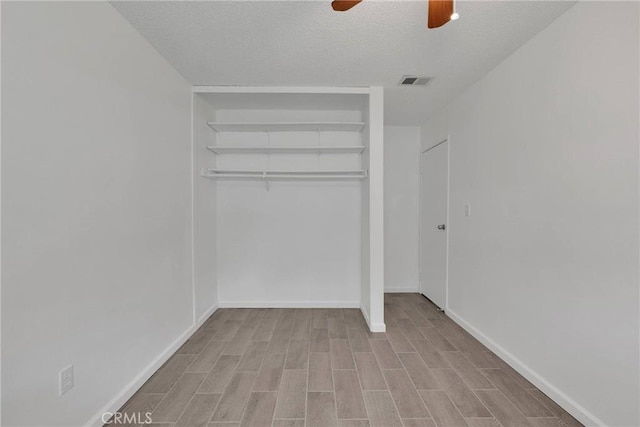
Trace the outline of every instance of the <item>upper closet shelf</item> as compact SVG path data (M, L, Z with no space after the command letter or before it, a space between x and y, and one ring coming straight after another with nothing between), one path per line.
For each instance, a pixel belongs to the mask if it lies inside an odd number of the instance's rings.
M208 122L208 125L217 132L273 132L328 131L347 131L358 132L362 130L365 124L364 122Z
M303 154L319 154L323 153L336 154L362 153L366 146L311 146L307 147L299 146L292 147L280 146L253 146L249 147L227 146L207 146L207 149L217 154Z

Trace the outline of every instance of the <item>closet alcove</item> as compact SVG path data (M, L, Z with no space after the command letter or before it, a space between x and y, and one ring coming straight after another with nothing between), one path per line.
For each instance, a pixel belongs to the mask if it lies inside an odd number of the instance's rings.
M383 306L383 88L289 88L195 87L193 95L194 209L195 296L198 317L214 305L221 307L359 308L372 331L384 331Z

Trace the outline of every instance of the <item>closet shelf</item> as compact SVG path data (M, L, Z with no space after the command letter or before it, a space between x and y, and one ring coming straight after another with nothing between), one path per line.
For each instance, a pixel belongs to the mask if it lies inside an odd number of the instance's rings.
M313 131L347 131L358 132L362 130L365 124L364 122L208 122L208 125L214 130L218 132L267 132L272 131L276 132Z
M252 170L238 170L216 169L207 168L201 171L202 177L220 179L218 178L235 179L241 178L248 179L271 180L344 180L356 179L359 180L367 178L368 174L368 170L337 170L295 171L273 170L266 171Z
M207 146L207 149L217 154L319 154L323 153L332 154L338 154L361 153L365 150L365 146L313 146L307 147L297 146L293 147L279 146L252 146L248 147L226 146Z

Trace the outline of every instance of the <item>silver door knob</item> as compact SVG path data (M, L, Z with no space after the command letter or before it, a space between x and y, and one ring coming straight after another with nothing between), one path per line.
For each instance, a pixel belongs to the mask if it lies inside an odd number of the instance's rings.
M440 224L442 225L438 225L437 228L439 230L445 230L446 226L445 228L445 224Z

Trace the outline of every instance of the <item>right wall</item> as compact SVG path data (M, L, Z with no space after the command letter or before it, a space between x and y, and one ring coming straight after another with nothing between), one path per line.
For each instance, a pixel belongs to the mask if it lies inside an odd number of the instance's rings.
M580 2L428 121L422 128L423 150L450 136L450 230L448 299L447 313L584 423L617 426L640 425L639 282L639 5L635 2ZM465 216L465 204L471 204L471 216Z

